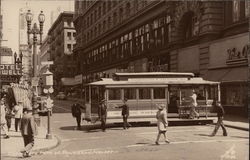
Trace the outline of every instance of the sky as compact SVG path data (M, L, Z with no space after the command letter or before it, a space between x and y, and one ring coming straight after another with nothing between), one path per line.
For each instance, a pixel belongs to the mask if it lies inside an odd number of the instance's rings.
M38 20L38 16L41 10L44 12L45 16L44 29L44 33L43 37L46 37L48 31L51 26L51 12L54 11L54 12L59 11L63 12L64 11L74 11L74 0L0 0L2 1L1 10L3 17L3 39L2 46L6 46L12 49L13 52L17 52L18 54L18 39L19 33L18 35L19 15L19 9L22 8L26 8L24 7L30 8L32 13L34 14L33 16L32 27L34 23L39 23Z

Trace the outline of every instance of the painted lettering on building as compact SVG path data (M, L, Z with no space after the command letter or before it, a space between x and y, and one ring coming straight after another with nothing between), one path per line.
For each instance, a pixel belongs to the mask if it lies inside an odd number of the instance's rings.
M228 58L227 59L226 64L231 65L238 64L242 64L246 63L247 65L248 58L247 60L247 56L250 51L250 47L249 45L245 45L241 50L241 48L237 48L235 47L227 49Z

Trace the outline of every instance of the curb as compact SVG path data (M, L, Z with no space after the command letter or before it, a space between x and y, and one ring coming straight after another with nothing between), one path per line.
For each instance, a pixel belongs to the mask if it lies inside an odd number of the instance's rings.
M226 127L238 129L246 131L249 131L249 128L248 128L237 126L226 124L224 124Z
M59 137L55 135L53 136L56 138L57 142L55 145L43 148L33 150L32 152L35 152L35 154L41 154L41 152L45 152L53 149L57 147L61 144L61 141Z

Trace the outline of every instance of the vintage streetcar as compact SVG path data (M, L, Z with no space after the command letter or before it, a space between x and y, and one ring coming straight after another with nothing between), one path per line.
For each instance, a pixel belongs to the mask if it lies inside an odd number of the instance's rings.
M98 106L101 100L105 99L105 102L107 106L107 119L118 119L122 120L121 114L121 110L116 107L123 104L122 100L125 98L128 99L127 103L130 108L130 118L135 118L147 121L150 119L154 118L157 111L156 104L165 104L167 107L168 116L172 114L180 118L187 118L190 107L190 102L186 97L190 96L192 90L195 90L197 94L197 101L198 105L196 108L200 114L200 116L206 118L211 115L211 111L213 108L213 101L220 101L220 83L204 80L200 77L195 77L193 73L163 72L149 72L145 73L115 73L112 78L103 78L99 81L94 82L84 85L84 92L83 96L86 108L83 115L83 119L88 121L95 122L98 120Z

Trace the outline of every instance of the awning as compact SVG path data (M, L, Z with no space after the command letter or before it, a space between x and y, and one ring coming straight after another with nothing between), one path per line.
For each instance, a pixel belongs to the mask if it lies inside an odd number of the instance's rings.
M236 68L228 68L218 69L208 70L204 77L205 80L217 81L222 82L246 82L248 79L248 67L238 67Z
M76 84L75 82L75 78L61 78L62 85L67 86L72 86Z

